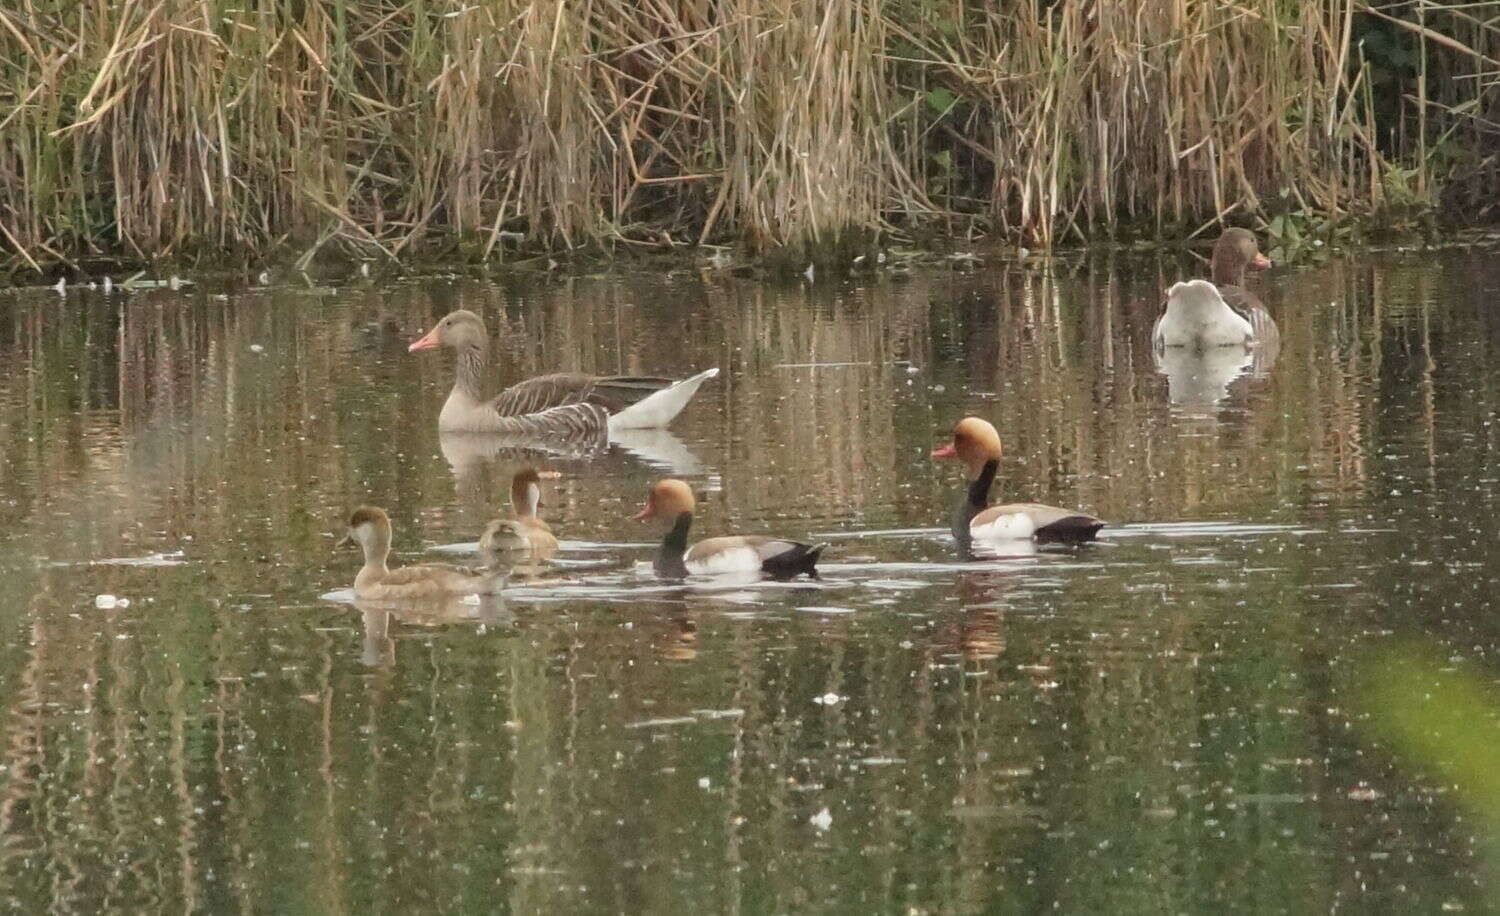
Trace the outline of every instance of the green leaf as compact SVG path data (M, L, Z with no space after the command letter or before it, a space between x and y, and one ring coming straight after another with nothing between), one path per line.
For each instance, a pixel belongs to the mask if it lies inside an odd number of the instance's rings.
M956 104L957 98L951 90L941 87L930 90L926 95L926 102L939 116L943 115Z

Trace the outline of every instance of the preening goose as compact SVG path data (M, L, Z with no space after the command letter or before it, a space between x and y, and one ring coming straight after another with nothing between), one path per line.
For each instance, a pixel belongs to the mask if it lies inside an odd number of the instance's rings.
M974 540L993 541L1035 540L1042 543L1091 541L1106 522L1078 511L1031 503L989 505L989 493L996 474L1001 453L1000 439L993 425L982 419L970 416L963 419L954 427L952 442L931 452L934 459L957 459L965 462L969 484L961 496L953 522L953 535L964 546Z
M686 405L704 381L719 374L716 367L680 381L665 378L620 376L606 377L569 373L544 375L515 384L496 397L484 399L482 383L488 360L488 335L482 319L471 311L457 310L444 317L428 333L408 346L411 352L447 347L456 350L455 384L441 412L438 425L441 431L530 433L533 425L541 435L556 427L575 435L582 429L628 429L666 426Z
M816 578L815 566L825 545L813 545L760 535L715 537L700 541L689 548L687 541L695 507L695 498L687 484L677 479L664 479L650 490L644 509L634 517L638 520L657 519L667 529L654 563L657 573L665 577L680 578L692 573L705 574L758 571L773 578L788 579L804 573Z
M371 506L361 506L349 518L346 535L339 543L355 542L363 549L364 563L354 580L355 598L378 600L404 600L427 599L449 596L499 593L509 568L491 566L479 570L442 564L413 565L391 570L387 564L392 534L391 522L383 509Z

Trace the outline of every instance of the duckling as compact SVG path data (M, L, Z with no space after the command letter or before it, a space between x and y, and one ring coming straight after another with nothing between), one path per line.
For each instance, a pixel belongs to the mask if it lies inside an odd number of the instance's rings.
M357 598L383 600L425 599L444 596L499 593L504 584L508 569L473 569L442 564L421 564L391 570L387 565L392 533L389 517L383 509L372 506L361 506L349 518L346 536L338 543L355 542L363 549L364 563L355 579L354 592Z

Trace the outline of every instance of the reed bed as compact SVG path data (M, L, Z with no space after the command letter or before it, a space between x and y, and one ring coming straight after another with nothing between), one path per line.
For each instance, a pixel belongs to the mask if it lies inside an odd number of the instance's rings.
M1419 205L1456 186L1493 188L1499 29L1477 6L1423 1L1369 9L1361 0L1069 0L978 4L954 0L20 0L0 10L0 250L32 268L101 256L137 259L339 251L365 257L502 257L508 249L739 244L753 251L850 252L876 236L997 234L1031 246L1120 235L1184 234L1226 219L1250 223L1288 209L1334 217L1380 213L1394 195ZM1370 28L1387 38L1387 61L1366 54Z

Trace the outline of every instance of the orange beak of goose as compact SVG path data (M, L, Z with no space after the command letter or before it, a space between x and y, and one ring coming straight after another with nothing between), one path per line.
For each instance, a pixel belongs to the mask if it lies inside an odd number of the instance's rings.
M1258 251L1253 260L1250 262L1249 267L1254 270L1264 270L1273 266L1273 262L1268 257Z
M414 352L435 349L441 346L437 336L437 329L435 328L424 336L409 345L408 352Z
M948 444L935 449L931 453L932 459L949 459L958 457L953 443Z

